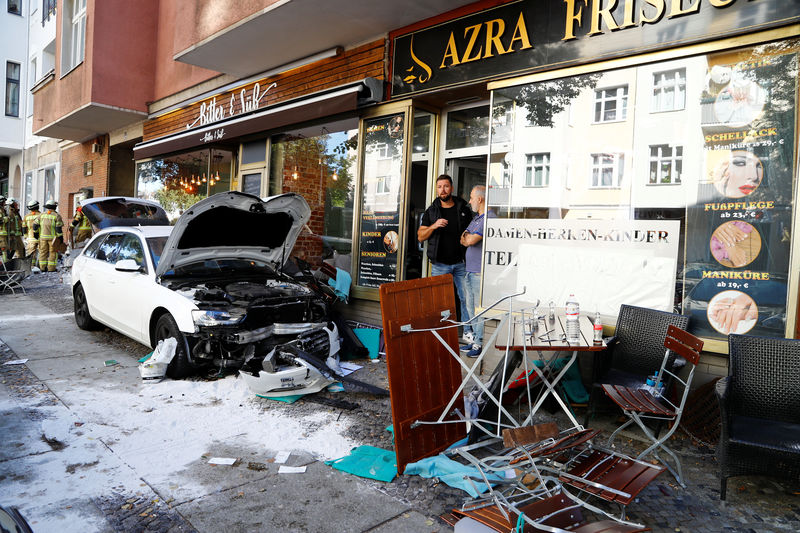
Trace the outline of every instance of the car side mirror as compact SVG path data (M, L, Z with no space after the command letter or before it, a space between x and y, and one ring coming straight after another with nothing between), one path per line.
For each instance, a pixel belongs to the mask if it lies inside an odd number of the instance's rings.
M123 259L115 263L115 270L123 272L140 272L144 269L139 265L132 259Z

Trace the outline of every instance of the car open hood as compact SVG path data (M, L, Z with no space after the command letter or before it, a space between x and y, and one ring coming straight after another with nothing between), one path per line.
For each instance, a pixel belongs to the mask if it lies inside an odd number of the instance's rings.
M226 259L246 259L265 262L278 268L283 261L288 258L300 233L310 216L310 208L302 196L290 193L262 199L252 195L235 191L216 194L197 203L179 217L166 243L155 274L160 277L172 270L202 261Z
M112 226L169 225L169 220L166 213L159 203L154 201L136 198L121 197L101 197L82 200L79 204L82 210L96 230Z

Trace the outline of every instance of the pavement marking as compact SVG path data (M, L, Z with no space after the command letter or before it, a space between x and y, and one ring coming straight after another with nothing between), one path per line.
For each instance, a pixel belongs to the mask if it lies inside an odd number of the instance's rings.
M61 314L52 314L30 315L24 315L9 317L0 317L0 323L9 322L27 321L34 320L41 320L64 317L73 316L73 313L65 313Z

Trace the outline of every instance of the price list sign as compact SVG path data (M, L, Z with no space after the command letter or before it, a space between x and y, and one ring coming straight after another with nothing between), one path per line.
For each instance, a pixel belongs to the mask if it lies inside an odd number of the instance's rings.
M705 86L701 96L701 124L703 143L703 174L700 178L696 203L687 207L688 226L684 280L684 313L691 315L693 333L712 338L723 338L732 333L784 337L793 203L794 156L796 139L794 102L796 93L797 53L768 49L749 54L710 56Z

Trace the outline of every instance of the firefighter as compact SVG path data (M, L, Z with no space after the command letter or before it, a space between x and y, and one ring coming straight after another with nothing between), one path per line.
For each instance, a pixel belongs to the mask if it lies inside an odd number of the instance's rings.
M4 263L8 260L9 234L8 229L9 225L9 218L5 209L6 198L4 195L0 195L0 259Z
M26 241L26 256L33 254L38 250L38 240L39 236L38 231L35 231L34 226L38 224L40 215L39 208L39 202L36 200L32 200L27 206L29 212L23 219L22 228ZM37 256L35 254L34 256L32 264L36 266L38 262Z
M44 206L47 211L40 214L38 223L34 227L39 231L39 266L42 271L55 272L58 258L57 243L64 245L62 232L63 224L63 219L55 210L58 204L54 201L48 201Z
M9 222L8 223L9 257L15 256L21 258L25 257L25 252L22 237L22 220L19 213L19 205L15 198L9 198L7 201Z
M73 236L73 247L77 247L82 242L90 238L92 234L92 229L91 224L87 216L82 211L82 207L77 207L76 213L71 223L71 232Z

